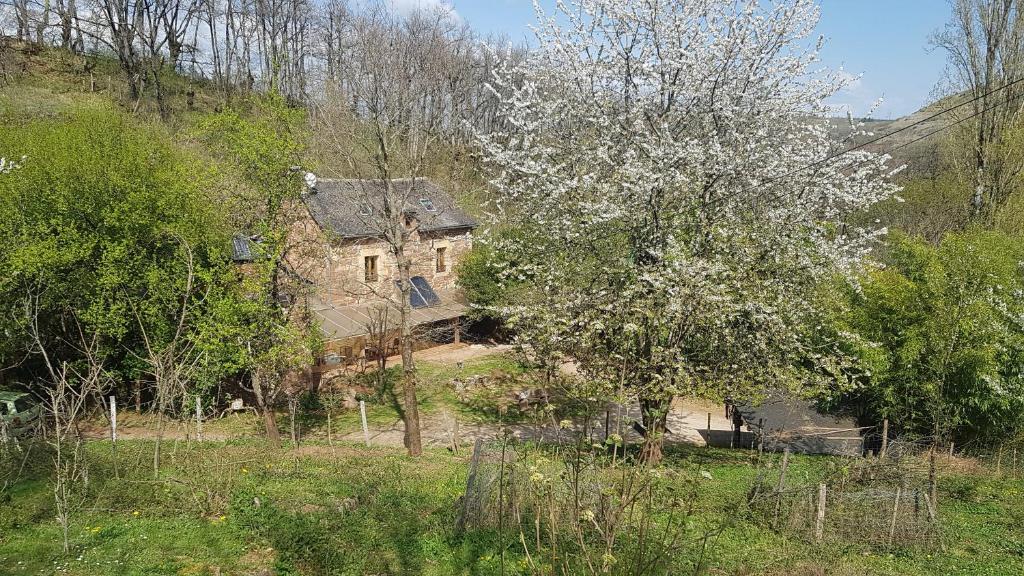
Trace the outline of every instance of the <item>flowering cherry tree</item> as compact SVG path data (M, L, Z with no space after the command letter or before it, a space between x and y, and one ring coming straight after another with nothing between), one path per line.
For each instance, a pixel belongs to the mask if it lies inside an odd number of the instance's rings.
M814 290L821 280L850 272L884 231L857 226L847 217L895 193L886 157L860 150L840 153L849 143L830 135L825 100L843 87L844 75L815 68L821 40L811 38L820 12L810 0L684 2L676 0L577 0L571 5L559 2L555 16L538 11L537 46L522 65L497 71L490 88L500 97L505 132L479 136L499 197L493 218L519 233L503 235L496 253L508 255L501 276L519 288L503 309L527 345L535 336L576 362L587 381L639 401L647 434L645 457L658 461L670 399L678 395L749 397L769 387L820 382L837 374L841 358L818 334ZM849 137L860 131L851 123Z

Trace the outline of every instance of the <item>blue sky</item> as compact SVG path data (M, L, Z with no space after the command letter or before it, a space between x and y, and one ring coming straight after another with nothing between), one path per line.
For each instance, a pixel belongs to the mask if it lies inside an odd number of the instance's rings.
M822 54L825 65L833 69L840 68L854 75L863 75L849 89L836 96L833 103L848 106L855 115L863 115L879 97L884 102L873 115L878 118L898 117L915 111L930 101L933 90L940 79L945 65L945 55L937 51L928 52L927 40L930 34L944 25L950 15L947 0L820 0L822 15L818 30L829 40ZM398 8L444 4L451 6L460 17L481 33L504 33L514 39L522 39L529 33L527 27L534 19L531 0L389 0ZM541 0L546 9L554 5L554 0Z

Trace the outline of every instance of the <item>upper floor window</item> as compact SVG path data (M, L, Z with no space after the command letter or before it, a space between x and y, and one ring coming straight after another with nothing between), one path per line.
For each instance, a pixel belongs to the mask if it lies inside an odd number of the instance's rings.
M436 210L435 206L432 201L428 198L421 198L419 201L422 207L428 212L435 212Z
M364 257L364 280L367 282L376 282L378 279L378 262L379 256L374 255Z
M447 261L446 257L447 249L446 247L440 247L436 249L436 272L440 273L442 272L446 272L447 268Z

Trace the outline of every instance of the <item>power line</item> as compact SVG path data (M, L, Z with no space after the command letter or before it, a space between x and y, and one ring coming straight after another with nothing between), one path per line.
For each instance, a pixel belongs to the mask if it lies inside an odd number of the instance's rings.
M836 153L830 155L806 165L771 179L763 183L770 183L827 162L834 159L869 146L880 141L928 122L938 117L985 98L995 93L1009 88L1024 81L1024 76L992 89L980 95L953 106L948 107L907 125ZM970 118L979 115L974 113ZM988 108L981 112L992 109Z
M908 125L860 144L785 173L762 181L759 185L767 185L803 171L825 163L899 133L920 125L939 116L950 112L966 105L971 104L992 94L1010 87L1018 83L1024 82L1024 78L1019 78L971 99L954 106L949 107ZM943 131L951 128L1021 97L1024 93L1012 95L999 102L909 141L892 147L884 152L887 154L909 146ZM727 201L750 189L745 187L731 194L714 199L709 204L717 204ZM869 158L852 164L848 166L853 168L861 166L873 160ZM775 194L768 199L779 199L784 194Z

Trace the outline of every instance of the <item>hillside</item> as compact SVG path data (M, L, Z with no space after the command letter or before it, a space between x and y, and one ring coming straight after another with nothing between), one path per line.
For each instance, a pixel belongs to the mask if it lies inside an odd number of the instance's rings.
M847 147L878 139L878 141L867 145L865 149L880 153L890 153L893 158L892 166L907 164L907 174L913 176L933 176L939 169L939 151L943 143L954 132L948 129L972 112L969 105L950 110L964 100L964 96L951 96L935 101L908 115L892 120L858 119L868 133L848 143ZM845 118L836 118L831 121L833 134L841 139L849 130L849 121ZM950 111L938 114L944 110Z

